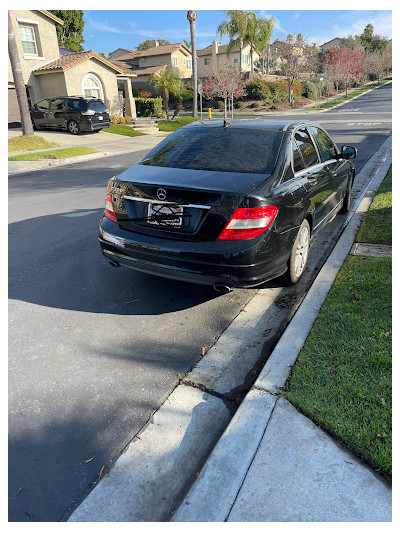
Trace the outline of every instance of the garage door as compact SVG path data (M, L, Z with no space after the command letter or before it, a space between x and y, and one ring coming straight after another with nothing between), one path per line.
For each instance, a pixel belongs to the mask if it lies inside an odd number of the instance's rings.
M8 123L20 123L21 121L19 109L16 92L15 88L9 88L8 91Z

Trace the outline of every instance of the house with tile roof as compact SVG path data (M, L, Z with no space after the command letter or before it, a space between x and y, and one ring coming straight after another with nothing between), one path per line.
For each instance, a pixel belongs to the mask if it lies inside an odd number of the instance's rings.
M210 75L214 72L226 66L235 66L239 68L240 60L240 53L239 48L232 50L228 55L228 45L220 45L215 39L212 44L203 49L197 51L197 58L198 76L204 78ZM250 45L248 44L243 46L242 53L242 72L250 72L251 68ZM253 58L254 64L259 58L259 54L254 51L253 54Z
M18 49L22 72L28 96L28 100L31 105L45 98L80 95L95 96L103 100L112 114L122 114L122 105L119 93L119 85L124 87L126 114L136 117L135 104L131 88L131 78L136 76L132 73L125 73L123 69L91 50L77 53L62 54L59 49L56 31L56 26L64 24L62 20L45 10L11 10L10 14ZM9 60L8 70L9 124L18 124L20 120L19 111L11 65Z
M182 79L191 79L192 75L192 55L190 49L182 43L177 43L161 46L157 46L141 51L132 51L119 55L115 58L110 60L114 65L123 70L124 74L132 76L132 84L134 87L151 89L146 82L149 75L166 69L172 72ZM122 49L118 49L111 53L110 56L116 52Z

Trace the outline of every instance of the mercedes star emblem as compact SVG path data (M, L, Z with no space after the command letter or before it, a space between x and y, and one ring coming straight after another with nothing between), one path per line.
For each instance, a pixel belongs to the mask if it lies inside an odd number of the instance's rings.
M159 200L165 200L166 198L166 192L163 188L159 188L157 191L157 196Z

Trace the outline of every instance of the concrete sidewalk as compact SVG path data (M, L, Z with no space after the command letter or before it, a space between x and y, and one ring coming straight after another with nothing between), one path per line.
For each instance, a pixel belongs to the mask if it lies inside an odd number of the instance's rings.
M29 172L51 167L65 165L110 156L151 149L163 140L165 134L161 132L134 137L130 137L122 135L110 133L103 130L97 133L84 133L77 136L72 135L67 132L47 130L41 130L35 133L49 142L53 142L60 145L59 149L79 146L83 146L96 149L99 153L76 156L58 160L18 161L8 161L9 175ZM21 135L23 131L19 128L8 130L8 139Z
M303 302L272 353L258 378L240 406L172 520L180 522L391 522L391 487L364 463L299 412L286 400L278 395L282 389L344 261L351 250L361 222L390 166L392 158L381 149L382 157L381 164L372 173L371 180L358 203L349 214L346 228ZM390 148L391 138L385 144Z

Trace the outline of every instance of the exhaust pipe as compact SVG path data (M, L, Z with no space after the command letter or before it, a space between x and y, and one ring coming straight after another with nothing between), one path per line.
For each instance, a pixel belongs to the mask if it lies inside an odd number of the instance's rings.
M223 294L231 292L233 289L227 285L221 284L214 284L213 286L214 290L218 292Z
M113 260L109 260L109 264L114 267L120 267L120 264L117 262Z

